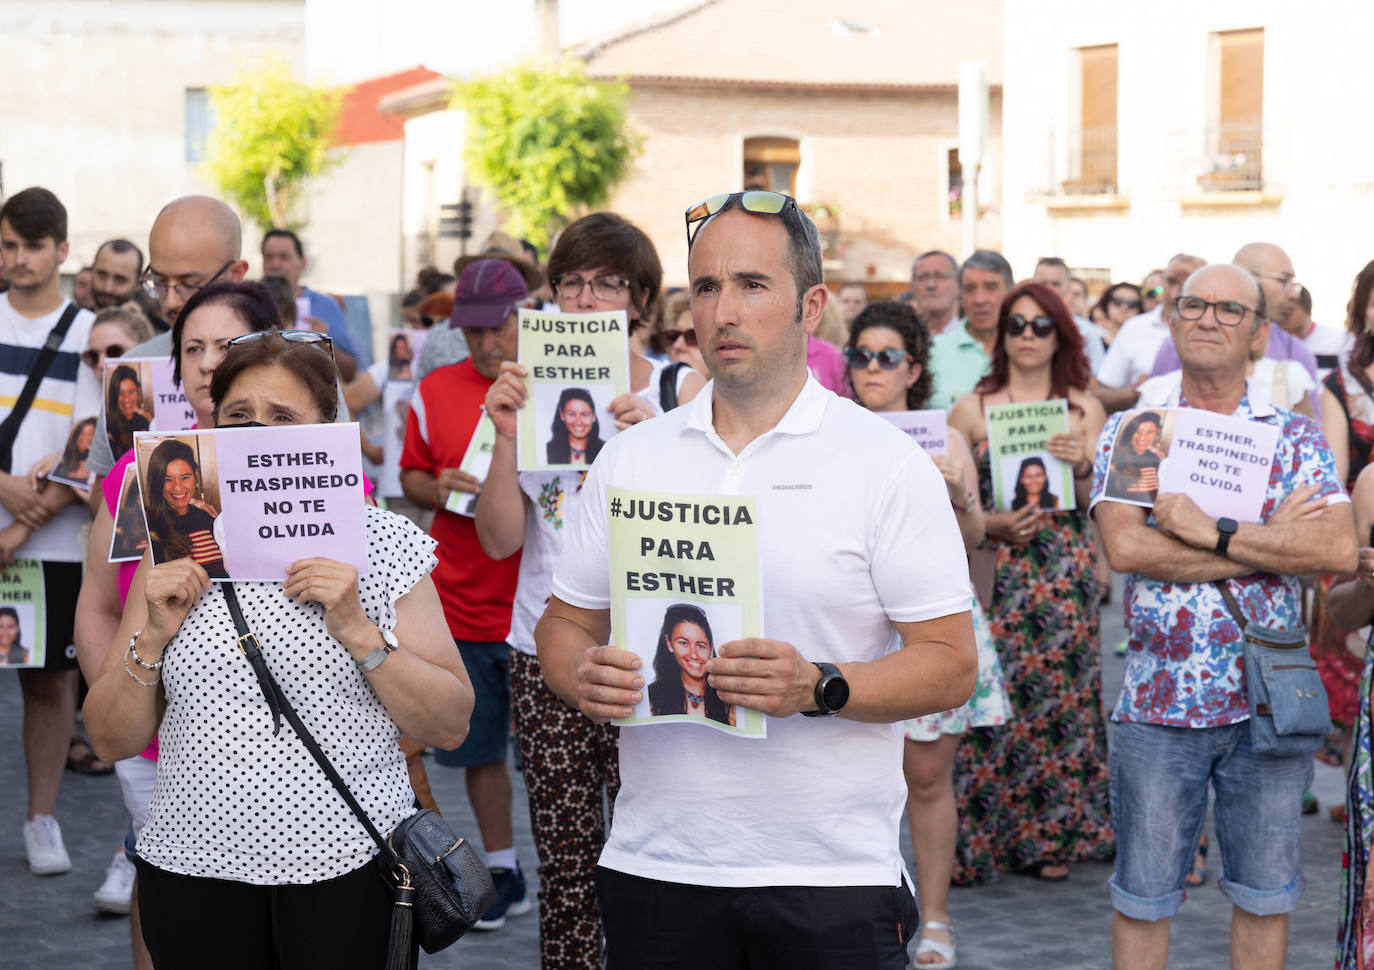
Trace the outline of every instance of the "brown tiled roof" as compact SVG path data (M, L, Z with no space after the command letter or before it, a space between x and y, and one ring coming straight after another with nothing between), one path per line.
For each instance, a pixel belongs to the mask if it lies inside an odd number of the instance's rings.
M585 44L573 51L587 60L592 77L622 77L643 83L699 82L750 86L916 88L957 86L960 61L985 60L989 84L1001 85L1002 0L704 0L631 27L603 41Z

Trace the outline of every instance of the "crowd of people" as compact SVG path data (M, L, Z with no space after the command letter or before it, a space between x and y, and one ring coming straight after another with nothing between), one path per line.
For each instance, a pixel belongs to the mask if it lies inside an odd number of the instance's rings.
M12 606L0 606L0 663L18 667L28 783L24 852L36 876L71 870L55 811L64 766L117 774L129 818L95 905L131 917L135 966L380 965L388 948L392 897L371 863L378 849L263 693L233 619L243 609L272 671L379 830L435 803L427 772L460 767L497 899L476 926L490 932L535 909L523 867L536 865L542 967L895 967L954 968L958 959L948 891L1014 873L1059 883L1083 860L1111 861L1112 957L1121 970L1167 965L1170 919L1207 874L1205 828L1211 801L1236 968L1282 967L1289 919L1304 892L1297 837L1315 752L1269 751L1258 742L1246 645L1260 628L1313 631L1312 657L1337 731L1320 752L1349 771L1346 862L1337 970L1374 965L1374 910L1363 895L1374 852L1373 668L1364 647L1374 608L1374 261L1355 277L1345 331L1316 326L1288 255L1273 243L1246 243L1225 263L1180 252L1141 279L1093 290L1059 257L1042 258L1022 280L999 252L919 254L907 293L872 301L864 284L823 280L819 233L791 197L761 190L714 195L686 209L688 287L665 292L662 261L648 235L614 212L588 214L562 230L548 255L499 232L448 272L427 268L401 301L402 326L427 332L422 350L389 335L376 362L331 295L305 287L306 248L296 233L274 228L261 241L262 280L249 281L238 217L218 199L173 199L147 229L148 254L123 237L105 243L63 296L68 214L52 191L30 187L0 206L0 392L13 407L0 426L0 568L37 582L44 609L39 643ZM364 433L358 445L381 477L392 453L399 495L363 497L368 571L320 556L298 559L278 582L229 582L201 456L178 438L153 448L142 485L146 524L125 520L126 471L151 420L141 360L167 359L197 429L325 424L373 413L391 381L411 384L398 451ZM611 644L608 512L611 489L754 497L767 636L728 640L697 605L670 606L653 645ZM518 416L532 401L517 339L520 309L626 314L630 389L604 407L575 387L557 397L545 457L564 471L523 471L516 447ZM1254 523L1214 517L1160 483L1165 409L1193 408L1278 429L1262 510ZM1013 467L1010 502L996 498L990 408L1064 402L1067 428ZM1112 711L1103 709L1100 616L1116 572L1125 576L1126 680ZM930 456L884 415L944 411L946 445ZM516 858L511 739L523 775L537 860ZM744 742L690 720L736 726L746 709L769 715L766 740ZM482 422L491 424L490 467L482 477L461 468ZM617 729L642 701L673 725ZM906 810L915 866L907 872L897 834Z

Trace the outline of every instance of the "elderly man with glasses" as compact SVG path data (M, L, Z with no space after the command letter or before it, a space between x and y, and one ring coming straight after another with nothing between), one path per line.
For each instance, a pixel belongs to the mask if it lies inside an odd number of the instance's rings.
M1168 324L1182 364L1182 382L1169 405L1200 409L1280 429L1258 524L1212 517L1184 493L1159 493L1152 509L1115 501L1105 491L1113 442L1127 412L1112 416L1099 439L1092 504L1112 568L1129 575L1125 608L1130 635L1125 684L1113 714L1115 730L1111 754L1111 803L1118 855L1109 885L1114 908L1113 951L1115 970L1163 970L1168 961L1170 919L1183 903L1185 883L1205 821L1209 781L1215 794L1216 833L1223 860L1222 893L1232 902L1231 967L1243 970L1283 966L1290 912L1296 908L1306 884L1298 862L1301 795L1314 774L1311 753L1278 755L1254 750L1247 678L1256 674L1243 662L1238 613L1250 623L1284 631L1302 627L1301 575L1352 572L1358 560L1353 518L1321 429L1312 419L1273 407L1247 383L1247 361L1264 336L1266 295L1250 270L1224 263L1201 268L1188 277Z
M596 874L609 967L904 968L917 913L898 849L898 826L907 791L899 772L903 718L955 708L969 697L977 671L966 560L942 479L929 458L894 426L824 389L807 371L807 338L818 326L827 301L817 229L789 196L748 190L710 197L687 211L689 284L693 322L712 381L692 402L609 440L587 476L535 637L544 679L556 694L596 723L629 716L644 695L647 671L628 644L607 645L612 592L607 529L610 488L754 499L766 637L719 642L706 679L723 703L767 714L767 738L744 740L688 722L620 730L620 785L613 822Z

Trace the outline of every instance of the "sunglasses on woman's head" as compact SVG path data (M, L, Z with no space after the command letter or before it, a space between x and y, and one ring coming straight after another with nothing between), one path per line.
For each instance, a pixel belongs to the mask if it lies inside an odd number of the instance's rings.
M249 343L266 337L275 334L284 340L296 343L319 345L333 357L334 356L332 339L328 335L309 330L274 330L258 331L233 338L227 342L229 346Z
M81 353L81 361L88 367L95 368L101 358L101 352L92 348L88 348ZM104 356L108 359L119 358L126 352L127 348L116 344L105 347Z
M1049 336L1056 331L1057 325L1054 319L1047 315L1041 315L1028 319L1020 314L1012 314L1005 319L1002 326L1003 332L1010 336L1016 337L1022 335L1028 326L1036 337L1044 338Z
M881 369L888 371L896 370L908 357L904 350L896 348L889 348L876 352L858 348L852 348L844 352L850 369L862 370L867 369L871 361L876 359Z
M698 344L698 338L694 328L685 328L680 330L666 329L661 332L662 337L669 346L675 343L679 338L683 339L688 347L696 347Z

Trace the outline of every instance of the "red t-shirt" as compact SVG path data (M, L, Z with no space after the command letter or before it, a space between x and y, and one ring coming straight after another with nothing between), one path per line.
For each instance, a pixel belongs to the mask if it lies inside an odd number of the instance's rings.
M485 642L505 641L510 631L512 605L519 569L520 553L495 562L483 552L471 517L438 509L430 533L438 543L436 553L439 564L432 573L452 635L458 640ZM478 372L469 360L434 370L419 383L412 398L400 469L419 469L437 476L442 469L459 467L479 419L487 391L493 382Z

